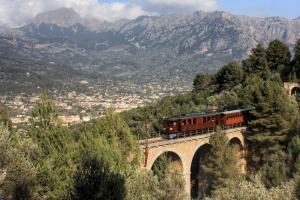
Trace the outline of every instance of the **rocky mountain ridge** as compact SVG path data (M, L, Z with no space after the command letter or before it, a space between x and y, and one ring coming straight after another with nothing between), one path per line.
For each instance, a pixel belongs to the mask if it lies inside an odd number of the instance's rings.
M300 18L291 20L280 17L257 18L233 15L226 12L214 12L208 13L200 11L189 14L174 14L163 16L142 16L132 20L122 20L112 23L98 20L84 19L71 8L62 8L57 10L44 13L37 16L33 23L17 29L10 29L4 28L0 29L0 52L7 52L18 53L33 59L49 61L68 66L79 70L83 70L91 74L96 78L103 77L138 83L173 81L175 77L179 77L184 81L191 82L196 73L200 71L209 73L215 71L232 60L240 61L249 54L250 50L259 43L266 45L275 38L281 40L292 48L300 34Z

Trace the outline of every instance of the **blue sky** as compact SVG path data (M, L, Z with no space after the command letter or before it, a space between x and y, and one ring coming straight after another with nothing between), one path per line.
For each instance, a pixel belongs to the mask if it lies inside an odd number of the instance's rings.
M230 12L234 14L240 14L250 16L268 17L269 16L279 16L291 19L296 19L294 18L300 17L300 0L220 0L218 4L219 10L222 10Z
M30 23L37 15L37 14L57 9L63 7L72 8L83 17L88 18L95 18L100 20L113 21L124 18L133 19L142 15L147 15L151 16L164 15L171 13L190 13L197 10L208 12L215 11L226 11L235 14L257 17L279 16L291 19L294 19L300 16L300 0L0 0L0 26L18 27Z
M217 10L229 12L233 14L237 14L249 16L265 17L272 16L281 16L286 18L293 19L300 17L300 0L216 0L217 6ZM107 3L119 2L126 3L131 1L125 0L118 0L120 1L112 0L98 0L98 2Z

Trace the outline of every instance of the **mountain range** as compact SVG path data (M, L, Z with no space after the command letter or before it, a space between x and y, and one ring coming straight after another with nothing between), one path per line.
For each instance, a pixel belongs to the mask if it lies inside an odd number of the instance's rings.
M111 79L141 84L152 82L167 82L172 83L175 77L192 84L193 77L199 72L212 73L230 61L235 60L240 61L247 56L253 47L260 43L267 46L270 41L278 39L285 43L292 49L300 35L300 18L294 19L287 19L280 17L271 17L263 18L232 15L226 12L205 12L199 11L188 14L174 14L162 16L142 16L132 20L125 19L114 22L109 22L83 18L71 8L60 8L60 9L39 14L31 24L18 28L0 28L0 55L14 55L41 62L52 63L74 71L80 71L79 79L85 78L94 79Z

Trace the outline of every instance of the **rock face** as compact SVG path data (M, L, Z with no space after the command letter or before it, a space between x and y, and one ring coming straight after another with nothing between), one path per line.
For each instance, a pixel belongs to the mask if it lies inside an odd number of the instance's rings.
M281 40L292 48L300 34L300 18L292 20L279 17L255 18L234 15L224 12L214 12L208 13L199 11L189 14L177 14L155 17L142 16L133 20L121 20L114 23L83 19L72 9L62 8L57 10L38 15L32 24L16 29L0 29L0 51L15 52L37 59L51 61L92 72L96 76L112 77L137 82L171 80L175 77L180 77L184 80L191 80L198 71L213 72L232 60L240 61L259 43L266 45L275 38Z
M69 9L64 7L57 10L51 11L37 15L37 16L34 21L35 24L45 23L46 24L55 24L58 26L64 27L68 27L76 25L78 23L82 23L83 20L79 14L75 12L72 8Z

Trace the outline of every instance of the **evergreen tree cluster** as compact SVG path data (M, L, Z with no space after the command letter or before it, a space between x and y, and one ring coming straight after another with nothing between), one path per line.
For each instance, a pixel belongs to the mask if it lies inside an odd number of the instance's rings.
M184 182L181 174L170 170L170 158L166 156L161 156L153 166L153 172L148 172L138 169L142 158L137 140L145 137L145 126L147 126L150 136L158 136L162 130L162 121L166 116L194 112L200 112L208 109L227 110L250 107L254 107L247 135L247 151L248 171L254 175L242 175L237 172L237 157L225 134L219 129L210 139L210 153L206 163L199 164L199 168L205 173L209 186L205 194L210 194L212 199L253 199L255 194L262 198L278 199L285 197L289 200L300 196L300 125L299 106L296 98L289 98L283 87L283 81L297 81L300 77L300 38L296 43L292 57L288 47L279 40L272 41L266 49L261 44L252 49L251 53L241 64L233 61L224 66L216 74L208 74L198 73L193 82L194 92L164 98L155 104L148 105L144 108L138 108L119 114L115 113L113 109L108 109L105 117L69 127L64 127L59 123L56 105L45 94L41 94L40 99L32 111L32 125L27 127L27 134L19 135L13 132L8 113L5 107L0 104L0 194L13 199L186 199L186 195L182 192L184 188Z
M24 135L19 135L8 129L7 125L3 123L0 127L0 195L15 199L129 199L185 199L187 195L183 192L184 184L181 174L170 174L158 179L157 175L139 170L141 160L140 149L128 126L120 115L116 113L112 108L107 110L106 116L100 119L95 119L89 122L76 125L69 128L61 126L57 118L57 111L52 100L43 93L32 111L32 124L27 129L28 133ZM9 122L7 110L3 108L0 117ZM147 185L141 185L141 181L146 181Z
M215 75L209 75L210 79L209 83L205 83L210 92L210 97L206 99L208 104L221 110L225 110L249 107L255 107L255 110L251 111L252 119L249 123L249 127L247 135L248 151L248 172L259 173L261 183L256 180L255 184L262 184L268 189L274 190L278 187L290 180L299 185L299 152L297 147L299 138L299 103L295 97L289 97L283 87L283 82L292 81L297 82L300 78L298 62L300 49L300 38L294 48L294 58L291 60L291 54L287 45L278 40L272 41L266 49L261 44L252 49L251 53L248 58L244 59L241 66L236 62L232 62L222 68ZM231 186L219 183L217 188L211 188L216 199L221 199L220 194L224 199L228 198L223 191L229 192ZM200 76L196 75L194 82L194 93L204 92L200 81L196 81ZM292 185L292 195L290 199L296 198L296 188ZM264 195L268 195L266 190ZM229 194L234 194L234 191Z

